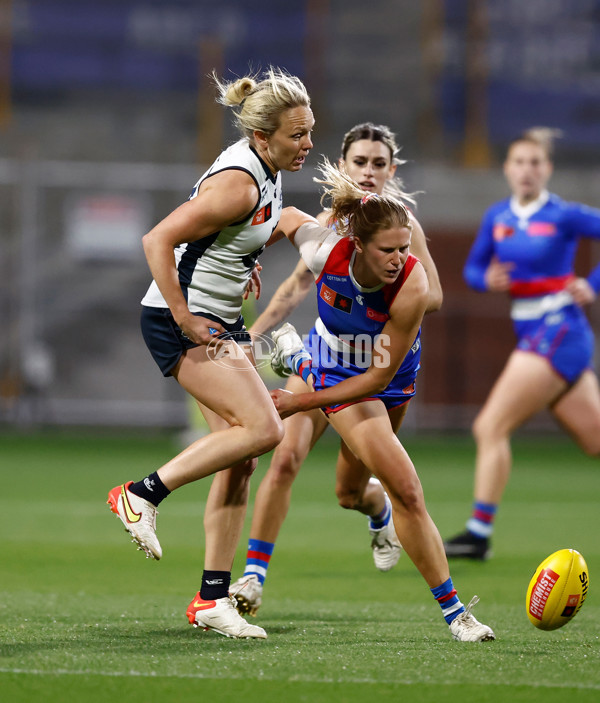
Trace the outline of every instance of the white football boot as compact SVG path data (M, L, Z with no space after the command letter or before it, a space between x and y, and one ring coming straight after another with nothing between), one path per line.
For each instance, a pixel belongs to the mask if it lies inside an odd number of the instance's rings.
M400 558L402 551L402 546L397 537L392 516L386 526L378 530L368 529L371 536L371 546L373 553L373 557L376 568L383 572L391 570L397 563Z
M201 627L207 630L212 630L227 637L239 639L249 639L253 638L266 639L268 635L263 628L247 623L240 615L236 609L236 601L232 596L228 596L214 600L203 600L198 592L188 607L186 614L190 623L195 627Z
M112 512L116 514L121 520L134 543L138 545L138 549L144 551L147 558L158 560L162 557L162 550L156 535L156 516L158 512L154 505L142 498L132 493L128 488L133 484L133 480L123 485L115 487L109 492L107 502Z
M478 596L474 596L466 607L464 612L455 618L449 626L450 631L454 640L472 642L479 642L495 640L495 635L492 629L488 626L481 623L472 615L470 611L479 601Z
M256 617L256 613L262 602L262 598L263 586L255 574L247 574L240 578L230 586L229 593L235 600L237 604L236 607L240 614L248 614Z
M303 343L294 326L289 323L285 323L282 327L270 334L276 346L271 353L271 367L279 376L288 377L293 373L286 362L288 358L305 349Z

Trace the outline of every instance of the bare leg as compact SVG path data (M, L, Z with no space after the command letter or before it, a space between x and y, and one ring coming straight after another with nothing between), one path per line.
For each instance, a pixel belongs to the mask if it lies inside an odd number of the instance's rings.
M250 533L251 538L273 543L275 542L289 509L293 483L308 453L327 427L327 420L321 411L316 410L306 413L299 413L284 420L284 438L276 448L268 470L261 482L256 495ZM307 392L307 386L298 376L289 378L286 389L296 393Z
M243 527L249 494L250 478L257 464L257 459L252 459L216 473L213 477L204 515L205 551L204 568L208 570L231 571L236 550ZM199 405L212 432L222 430L229 426L223 420L205 407Z
M208 497L204 517L205 541L206 545L204 565L205 570L231 571L237 546L240 538L246 513L249 492L250 478L257 465L257 459L253 458L239 463L227 469L221 470L214 475ZM212 433L227 430L230 426L225 420L207 407L198 403ZM251 364L255 365L250 345L242 348Z
M171 490L231 466L254 458L271 450L282 439L283 427L265 386L246 356L238 353L228 360L228 366L217 363L209 358L206 347L199 347L189 350L176 367L174 374L179 383L200 403L207 407L224 420L226 429L218 430L198 440L158 470L161 481Z
M408 555L431 588L437 587L449 579L449 570L440 535L427 511L420 482L411 460L396 436L385 407L379 402L358 403L328 417L330 422L354 454L380 479L392 501L394 522L398 537Z
M477 446L474 496L476 501L498 505L501 499L510 475L512 461L510 443L511 434L528 419L546 407L563 393L567 386L566 382L556 374L546 359L529 352L513 351L503 371L494 386L484 406L475 420L473 430Z
M384 491L380 483L370 480L371 472L365 464L356 457L342 440L338 456L336 470L336 493L340 506L346 509L356 510L368 516L378 515L384 508L385 504ZM406 414L408 407L408 402L400 407L393 410L390 416L394 433L398 431Z
M561 425L573 438L586 454L595 457L600 456L600 392L597 378L593 371L587 369L572 387L553 404L551 410L557 420Z

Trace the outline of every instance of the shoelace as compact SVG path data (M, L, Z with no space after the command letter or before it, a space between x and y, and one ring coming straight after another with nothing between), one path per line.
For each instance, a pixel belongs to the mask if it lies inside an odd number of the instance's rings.
M477 595L474 595L468 604L465 608L465 612L464 615L466 616L471 615L471 611L474 606L477 605L480 599Z
M248 580L239 579L244 582L240 583L233 584L232 588L230 588L229 594L230 596L234 596L238 594L243 590L245 589L248 583Z
M239 614L237 610L237 602L232 594L228 594L227 599L228 601L227 606L229 609L234 611L237 616L239 616Z
M472 630L483 626L476 619L472 614L471 610L480 600L478 596L474 595L466 607L464 612L460 614L457 618L460 622L466 629Z
M378 543L375 538L374 538L372 542L372 548L376 550L379 550L389 548L393 548L394 546L390 541L386 539L383 543Z
M158 510L152 506L150 506L152 509L149 508L147 512L145 509L143 512L143 519L146 524L146 526L151 528L152 530L156 531L156 515L158 514Z

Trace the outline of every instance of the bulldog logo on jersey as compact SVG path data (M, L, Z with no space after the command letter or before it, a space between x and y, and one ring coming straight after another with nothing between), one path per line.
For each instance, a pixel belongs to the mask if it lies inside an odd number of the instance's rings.
M272 214L272 207L270 202L257 211L252 220L251 225L253 226L262 224L266 222L271 218Z
M498 242L502 241L507 238L512 236L515 232L514 227L502 223L494 224L493 231L493 239Z

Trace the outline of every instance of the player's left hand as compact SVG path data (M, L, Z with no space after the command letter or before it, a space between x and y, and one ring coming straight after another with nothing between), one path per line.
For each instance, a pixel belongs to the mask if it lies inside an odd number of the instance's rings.
M297 395L289 391L282 389L274 389L270 394L274 404L281 418L284 419L296 413L300 410L297 400Z
M262 271L262 267L257 261L253 270L252 271L250 280L249 280L245 291L243 297L244 300L248 299L250 293L254 292L255 298L257 300L259 299L261 294L262 286L260 275L260 271Z
M596 299L596 294L593 288L585 278L579 277L574 279L567 284L566 289L571 295L576 305L582 307L591 303Z

